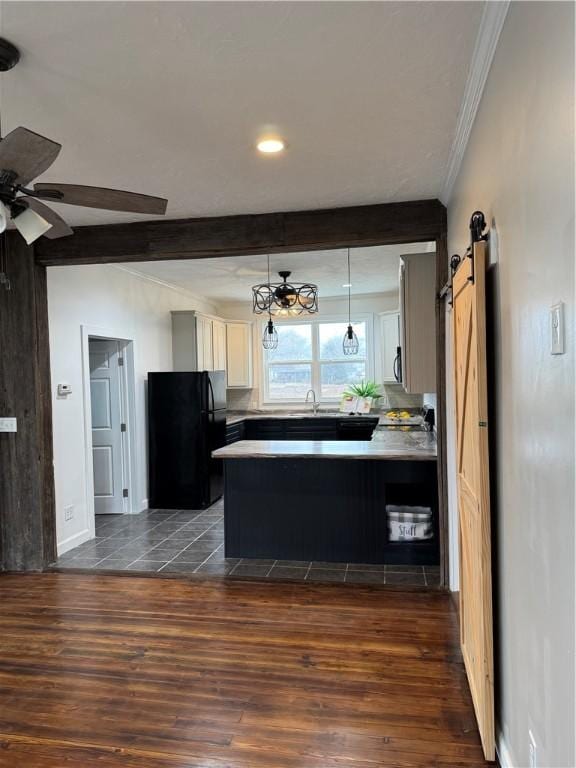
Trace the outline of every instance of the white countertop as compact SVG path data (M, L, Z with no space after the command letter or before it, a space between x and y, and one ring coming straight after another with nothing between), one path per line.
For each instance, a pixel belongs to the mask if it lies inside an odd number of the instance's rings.
M321 441L243 440L221 448L213 452L214 457L225 459L270 458L310 458L392 460L432 461L436 459L436 439L432 432L390 432L378 430L371 441Z

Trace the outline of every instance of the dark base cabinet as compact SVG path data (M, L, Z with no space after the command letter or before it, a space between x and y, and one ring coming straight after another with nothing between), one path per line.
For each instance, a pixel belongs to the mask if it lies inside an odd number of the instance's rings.
M433 565L439 563L436 461L390 461L347 459L329 460L323 459L247 458L225 460L225 553L227 557L265 558L282 560ZM415 543L389 542L386 512L386 502L393 504L426 505L433 509L434 539Z
M241 421L233 424L228 424L226 428L226 445L229 445L235 442L245 439L245 421Z
M244 439L249 440L371 440L374 430L378 424L378 417L364 416L363 417L345 416L339 417L324 417L319 416L299 418L269 418L265 417L245 420L227 426L227 445Z

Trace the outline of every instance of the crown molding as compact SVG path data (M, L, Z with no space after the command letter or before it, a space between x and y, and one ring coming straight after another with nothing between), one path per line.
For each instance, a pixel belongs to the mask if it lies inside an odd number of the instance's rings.
M447 170L440 196L441 202L447 205L462 162L495 52L499 38L510 4L510 0L486 0L471 60L468 76L458 117L456 129L448 161Z
M152 283L173 291L185 297L194 301L200 305L215 307L215 302L210 299L203 298L186 289L181 286L142 272L134 268L125 265L111 264L115 269L122 271L142 280Z

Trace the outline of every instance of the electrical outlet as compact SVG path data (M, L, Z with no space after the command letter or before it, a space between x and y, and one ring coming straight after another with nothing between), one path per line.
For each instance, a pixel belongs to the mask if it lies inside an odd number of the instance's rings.
M528 731L529 739L529 768L538 768L537 763L537 754L536 743L533 735L531 730Z
M68 506L64 507L64 519L67 523L67 521L71 521L74 517L74 508L73 504Z
M8 432L13 433L17 432L17 419L12 417L0 417L0 432Z

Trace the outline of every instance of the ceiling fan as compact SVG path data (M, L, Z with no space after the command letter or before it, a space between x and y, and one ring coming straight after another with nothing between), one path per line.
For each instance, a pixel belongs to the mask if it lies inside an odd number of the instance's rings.
M0 139L0 232L4 232L10 220L29 245L42 236L53 239L72 235L73 231L63 218L44 203L74 205L108 210L146 214L165 215L168 200L162 198L120 190L73 184L44 182L31 184L35 179L53 164L62 148L60 144L23 127L18 127ZM0 37L0 71L7 71L16 65L20 57L18 49L6 40Z

